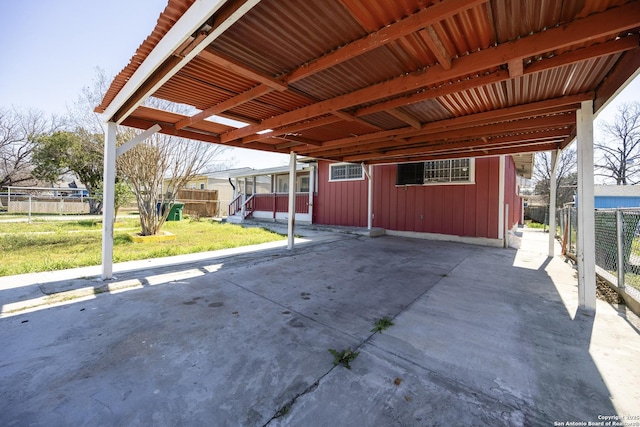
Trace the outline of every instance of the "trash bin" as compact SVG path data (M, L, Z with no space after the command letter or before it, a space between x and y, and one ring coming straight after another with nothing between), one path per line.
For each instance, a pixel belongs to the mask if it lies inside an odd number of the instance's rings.
M171 207L170 211L167 217L167 221L181 221L182 219L182 211L185 203L181 203L175 202Z

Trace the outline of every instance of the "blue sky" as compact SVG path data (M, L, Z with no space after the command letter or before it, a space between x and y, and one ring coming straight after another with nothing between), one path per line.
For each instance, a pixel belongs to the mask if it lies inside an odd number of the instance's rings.
M72 105L83 87L90 85L97 66L104 69L108 75L114 75L124 68L137 48L152 30L160 13L166 5L166 0L21 0L17 1L4 1L0 9L0 44L3 54L0 64L0 108L13 106L39 109L49 113L64 114L68 105ZM288 163L288 156L257 152L250 150L235 149L224 156L235 161L234 166L269 167L282 165ZM598 120L610 120L621 102L640 101L640 78L636 78L632 84L598 116ZM599 127L596 122L596 136Z

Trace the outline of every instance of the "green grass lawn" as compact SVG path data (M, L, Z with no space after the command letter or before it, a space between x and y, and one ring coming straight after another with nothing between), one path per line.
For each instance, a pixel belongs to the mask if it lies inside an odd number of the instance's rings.
M57 221L25 223L0 223L0 276L63 269L101 264L101 221L88 221ZM176 234L176 241L152 243L134 243L129 240L128 233L140 230L138 218L120 218L115 225L114 242L114 262L120 262L216 250L256 244L285 239L285 237L267 230L256 228L245 228L232 224L223 224L206 220L195 222L187 220L165 223L163 230Z

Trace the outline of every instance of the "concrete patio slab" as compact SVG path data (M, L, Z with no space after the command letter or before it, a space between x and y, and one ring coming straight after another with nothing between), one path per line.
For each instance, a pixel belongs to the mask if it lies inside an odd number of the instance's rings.
M395 237L370 238L320 233L292 252L277 248L119 274L118 281L136 281L138 285L67 302L63 305L14 314L0 320L0 424L4 426L41 425L153 425L280 426L551 425L570 422L597 422L612 415L637 416L640 398L640 334L626 314L599 300L596 316L577 310L577 286L574 269L559 257L549 259L539 249L547 236L541 233L524 233L519 251ZM341 350L349 347L360 352L350 370L334 364L329 348ZM374 321L387 315L395 324L381 333L371 333ZM55 281L33 285L65 290L66 280L59 276ZM24 294L0 289L3 306Z

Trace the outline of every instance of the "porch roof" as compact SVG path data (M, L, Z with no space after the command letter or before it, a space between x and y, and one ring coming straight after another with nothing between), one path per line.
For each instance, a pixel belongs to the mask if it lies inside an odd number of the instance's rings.
M261 169L252 169L252 170L233 173L230 173L230 177L233 178L249 177L279 174L288 174L290 170L290 166L280 166L276 167ZM296 163L296 171L298 172L306 170L309 168L309 164L304 164Z
M170 0L151 35L142 44L128 65L117 75L97 109L107 120L142 129L160 124L164 133L208 142L274 152L295 152L307 156L338 161L377 163L534 152L567 146L576 135L576 112L582 101L593 100L595 113L639 70L640 0L581 0L522 2L518 0L261 0ZM142 102L150 96L191 106L197 111L190 116L151 108ZM239 128L204 120L213 115L236 119L249 125Z

